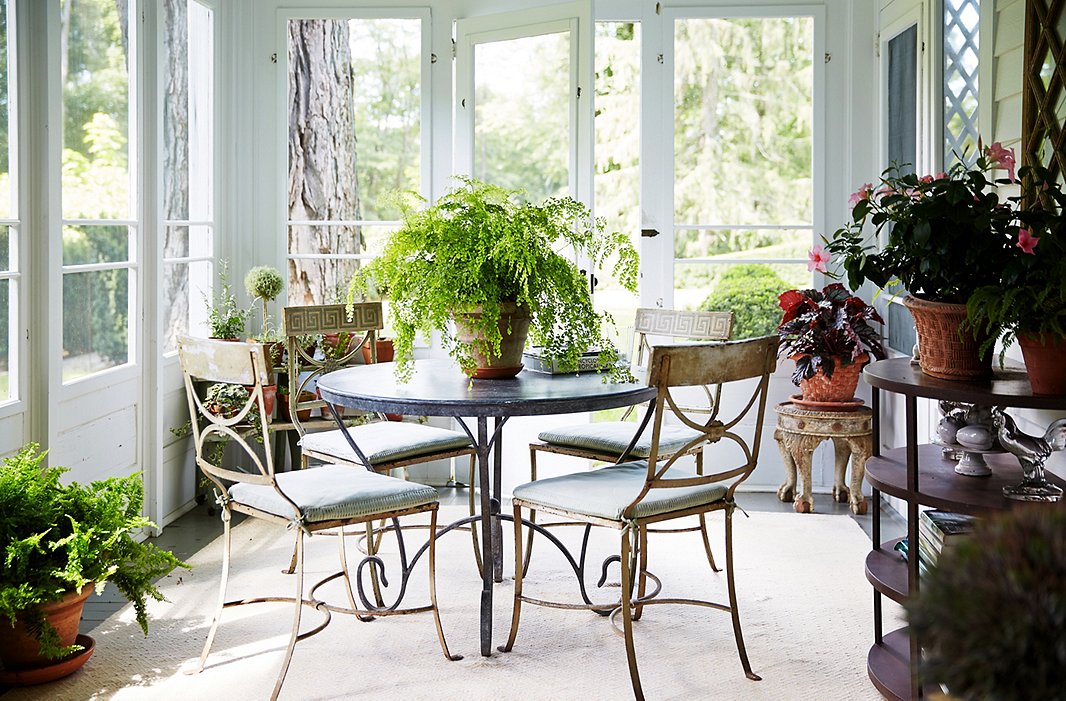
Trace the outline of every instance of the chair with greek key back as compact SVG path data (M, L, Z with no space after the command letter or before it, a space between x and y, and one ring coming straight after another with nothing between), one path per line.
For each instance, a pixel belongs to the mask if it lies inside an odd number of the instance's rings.
M270 450L261 457L248 438L267 435L268 423L263 387L271 371L262 345L182 337L177 340L190 412L197 465L215 487L224 525L224 546L219 596L197 671L203 670L225 607L264 602L292 602L294 611L288 644L271 698L279 696L297 642L324 630L333 612L352 614L362 618L432 610L439 643L447 659L455 659L448 651L436 604L435 585L435 539L429 538L428 555L430 605L401 611L396 604L380 608L369 602L360 583L357 590L365 608L358 609L346 559L345 527L422 513L429 514L431 533L436 525L438 498L435 488L394 478L372 471L331 464L276 474ZM295 597L256 597L226 602L232 538L231 520L233 511L285 527L295 534ZM304 592L304 538L328 528L339 536L340 570ZM196 383L205 382L249 386L248 399L232 416L213 412L198 395ZM314 597L319 585L338 577L343 578L349 607L334 606ZM324 614L324 620L309 631L300 632L301 613L305 605ZM221 452L209 447L221 438L238 452L233 467L222 465ZM402 588L406 585L415 563L408 563L401 548Z
M537 480L537 452L565 455L602 462L615 462L622 458L647 458L651 448L650 431L645 430L634 445L629 445L639 424L629 420L636 407L632 407L617 421L586 423L545 430L538 435L538 441L530 443L530 480ZM729 311L687 311L650 308L639 308L635 316L636 350L636 365L642 367L652 348L648 336L711 342L729 341L735 316ZM695 432L680 422L664 426L660 436L659 452L661 459L669 458L684 447L681 456L693 456L697 474L702 474L704 441L694 441ZM697 389L705 395L706 406L700 407L701 411L712 411L718 399L720 388L705 386ZM701 516L699 528L703 534L706 555L712 569L719 572L715 563L705 522ZM695 528L672 528L665 532L688 532ZM629 454L622 455L628 446Z
M405 421L375 420L385 417L375 416L363 417L366 422L348 427L349 433L370 464L365 465L336 424L323 430L308 430L309 421L300 417L318 407L324 416L330 416L326 404L309 391L320 376L337 369L361 362L363 346L370 348L372 361L377 362L375 338L384 325L381 302L365 302L352 305L350 317L347 308L342 304L286 307L283 313L288 355L288 403L291 420L300 437L301 463L305 468L311 459L330 463L365 467L387 474L417 464L466 456L468 461L469 483L473 485L476 452L468 435L464 432ZM475 557L481 562L476 531L471 527ZM320 337L324 340L317 353L307 341ZM471 488L469 498L470 513L475 511L475 496ZM328 338L335 338L330 344L324 341Z
M633 621L640 618L645 607L660 604L689 604L729 611L741 664L748 679L760 679L752 672L743 641L735 589L732 539L735 490L756 468L762 436L769 378L776 365L777 337L767 337L714 344L656 346L651 351L647 383L658 391L642 425L651 425L648 459L623 462L594 470L529 482L513 489L515 560L514 608L509 638L502 650L510 652L516 640L522 603L608 612L615 628L620 615L634 694L643 699L633 638ZM570 604L528 596L523 568L522 509L550 513L586 524L615 528L621 535L621 600L609 603ZM725 513L725 567L728 589L728 604L692 599L658 597L662 584L648 569L648 526L717 511ZM678 397L684 389L701 385L722 385L724 398L706 415L685 410ZM662 451L666 414L674 416L694 435L665 458ZM696 443L707 443L713 473L702 475L677 461ZM648 581L655 583L654 591L648 593Z

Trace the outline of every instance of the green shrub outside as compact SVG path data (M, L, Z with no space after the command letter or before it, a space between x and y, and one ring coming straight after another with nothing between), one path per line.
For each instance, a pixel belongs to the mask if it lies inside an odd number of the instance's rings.
M701 311L730 311L734 313L733 339L749 338L773 334L782 317L782 312L778 303L778 295L792 287L767 265L757 264L741 264L728 267L711 293L700 306Z

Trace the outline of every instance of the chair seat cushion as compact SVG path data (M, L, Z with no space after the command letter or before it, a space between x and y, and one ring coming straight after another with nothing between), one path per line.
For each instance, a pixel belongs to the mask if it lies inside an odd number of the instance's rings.
M617 422L602 422L577 425L543 431L537 437L542 441L550 444L590 450L608 455L620 456L629 444L639 424L619 421ZM701 435L698 431L682 425L664 425L660 432L659 455L671 455L677 452L687 444ZM652 430L650 422L641 435L630 455L639 458L650 457Z
M534 507L539 506L553 507L573 513L621 521L623 510L637 497L644 485L647 474L647 461L636 461L522 484L513 490L513 497ZM690 487L652 489L637 506L634 514L638 519L722 501L728 488L721 484L708 484ZM675 467L668 470L665 477L674 479L695 476L694 471Z
M472 444L466 433L413 423L384 421L350 427L348 432L373 465L467 447ZM358 458L339 429L305 434L300 441L301 447L306 451L348 462L359 463Z
M376 514L422 506L437 501L438 493L433 487L367 471L363 468L335 465L325 465L317 467L275 474L278 487L302 510L308 523L365 517ZM283 499L271 485L257 485L238 483L229 488L230 498L239 503L285 518L291 518L295 515L290 504Z

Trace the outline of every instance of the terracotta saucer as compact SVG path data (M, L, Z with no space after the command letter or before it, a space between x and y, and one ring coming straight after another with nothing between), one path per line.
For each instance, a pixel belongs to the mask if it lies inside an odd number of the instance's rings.
M828 411L850 411L864 406L864 401L856 397L852 401L842 402L829 402L807 401L802 398L802 394L796 394L789 397L793 404L801 408L813 410Z
M95 649L95 642L93 638L86 635L78 634L75 642L85 649L74 653L70 656L55 663L40 667L22 670L12 670L0 669L0 686L25 686L41 684L53 681L72 674L86 663L92 655Z

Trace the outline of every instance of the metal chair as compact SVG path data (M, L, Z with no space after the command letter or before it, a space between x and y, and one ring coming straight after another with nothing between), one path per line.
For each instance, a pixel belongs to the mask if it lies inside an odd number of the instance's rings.
M615 462L621 459L645 459L650 455L651 437L648 431L643 432L635 444L629 445L638 424L628 420L636 407L630 407L619 421L586 423L545 430L538 435L538 441L530 443L530 480L537 480L537 452L565 455L603 462ZM635 316L636 348L636 365L643 367L646 355L650 355L652 347L648 340L649 335L698 341L721 342L730 340L734 319L733 312L711 311L686 311L651 308L639 308ZM696 432L683 424L664 425L660 436L659 458L666 459L681 451L680 455L694 457L697 474L702 474L704 441L694 441ZM707 559L713 571L720 571L715 562L704 517L700 515L700 525ZM711 412L718 401L719 387L702 386L707 402L699 411ZM683 527L668 529L656 529L652 532L691 532L698 527ZM534 512L530 518L535 521L536 516Z
M372 361L377 361L376 338L383 325L383 312L381 302L354 303L350 318L344 304L285 307L283 313L284 327L287 338L289 405L291 420L300 437L301 466L306 468L312 458L328 463L367 467L386 474L401 468L405 477L407 466L434 461L467 456L469 463L469 482L472 486L476 467L476 454L469 436L463 432L409 422L377 420L349 427L348 432L370 462L365 466L338 427L315 432L308 430L308 421L299 419L300 412L317 408L327 413L326 403L320 399L300 400L323 374L355 364L365 345L371 349ZM349 339L349 346L319 357L308 350L306 337L344 333ZM481 559L476 531L471 527L475 557L480 565ZM475 512L475 494L471 486L469 498L470 514ZM327 425L335 425L331 419Z
M283 685L296 643L325 629L333 611L357 615L365 620L374 616L432 610L439 643L447 659L459 659L450 655L437 609L435 587L435 538L428 538L429 606L399 611L396 604L379 608L369 603L358 581L358 591L365 610L357 608L346 558L344 527L421 513L430 514L430 534L435 532L439 496L434 488L366 470L334 465L328 465L276 474L270 450L261 459L248 440L252 435L267 436L268 420L262 385L269 382L270 368L261 344L230 342L182 337L178 342L198 466L216 488L224 527L224 547L219 596L208 635L196 671L202 671L225 608L252 603L289 601L295 604L290 638L271 697L276 699ZM233 511L281 525L295 533L295 597L258 597L226 602L232 534L231 523ZM339 537L340 571L320 581L304 595L304 537L326 529L335 529ZM231 417L216 415L204 404L193 383L199 381L250 386L248 401ZM338 577L343 578L350 607L333 606L315 598L316 588ZM208 442L221 438L239 449L239 467L223 467L218 452L204 448ZM309 631L300 632L301 613L304 605L324 612L324 620ZM417 557L409 564L401 546L401 563L404 589ZM382 566L378 560L370 568Z
M717 344L656 346L651 352L647 382L658 390L656 398L646 414L642 427L651 421L650 454L646 460L623 462L596 470L549 478L520 485L513 490L515 557L514 605L510 635L503 651L511 651L516 640L522 604L610 611L612 626L620 613L634 695L643 699L633 639L633 621L640 618L644 607L659 604L692 604L730 612L741 664L748 679L760 679L751 669L742 637L733 572L732 522L735 490L756 468L766 407L769 377L776 366L777 337L768 337ZM521 513L523 508L570 518L586 524L586 531L594 525L615 528L621 533L621 601L609 604L571 604L534 598L524 593ZM725 516L725 567L728 586L728 604L700 600L658 597L662 583L647 569L649 525L721 510ZM679 388L720 384L740 400L725 407L717 403L709 416L694 415L680 407L675 395ZM696 443L726 444L714 447L714 455L731 443L729 454L739 453L738 464L729 464L706 476L678 464L678 459ZM667 410L697 435L666 459L660 451ZM649 580L655 584L654 592L647 591Z

